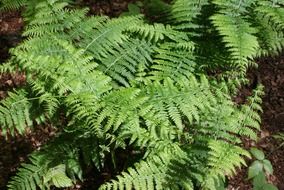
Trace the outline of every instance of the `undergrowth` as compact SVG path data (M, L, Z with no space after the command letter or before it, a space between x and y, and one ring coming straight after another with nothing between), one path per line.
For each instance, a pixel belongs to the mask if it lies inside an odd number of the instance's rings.
M245 137L257 141L257 133L260 129L261 97L264 89L260 83L243 105L237 105L231 98L237 94L239 87L247 82L246 75L247 68L256 66L254 59L261 56L274 55L281 52L284 44L283 32L284 22L284 2L272 0L176 0L168 4L155 0L147 0L149 13L154 10L164 16L152 21L139 14L110 19L106 16L87 16L88 9L74 9L74 3L66 0L43 0L37 1L17 0L13 1L2 0L2 11L24 7L23 12L26 24L23 36L25 40L10 51L12 55L8 62L0 66L1 73L24 72L27 80L26 85L12 91L0 104L0 118L1 134L6 137L18 134L24 135L27 128L34 128L38 124L48 122L60 129L56 137L31 155L28 163L23 164L7 186L9 190L29 190L68 187L83 179L84 168L92 167L101 172L106 165L118 163L117 149L130 149L137 154L136 160L125 165L122 172L112 179L101 184L100 189L206 189L215 190L229 176L234 175L236 168L245 165L245 157L250 157L249 152L243 148L241 138ZM58 115L64 115L67 125L60 125L62 118ZM105 162L110 155L113 163Z

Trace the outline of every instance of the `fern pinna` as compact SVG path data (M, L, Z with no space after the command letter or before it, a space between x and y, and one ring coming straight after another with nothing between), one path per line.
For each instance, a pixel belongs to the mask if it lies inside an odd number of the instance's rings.
M126 164L123 171L111 180L101 185L99 189L216 189L226 176L234 175L235 168L245 164L244 157L251 156L242 147L241 136L256 140L260 121L262 86L258 86L244 105L238 105L232 101L232 96L236 94L238 88L245 81L245 73L255 57L279 53L283 47L283 2L266 0L259 1L219 0L208 1L204 0L176 0L166 6L165 18L160 18L158 23L152 23L141 15L125 16L111 19L105 16L86 16L88 9L71 9L69 1L59 0L24 1L3 1L3 10L27 6L24 13L27 25L23 34L25 40L11 51L12 56L8 63L0 66L1 73L19 71L26 73L27 84L19 89L15 89L0 105L0 116L1 134L5 136L25 133L26 127L36 127L35 123L51 122L60 129L56 137L38 151L31 154L29 163L22 166L8 184L8 189L15 190L49 189L54 186L60 188L72 186L78 180L83 180L84 167L92 166L101 172L108 163L106 158L110 156L116 166L116 149L133 149L138 155L133 164ZM58 113L64 114L68 123L63 126L58 126ZM207 75L211 71L219 71L218 74Z

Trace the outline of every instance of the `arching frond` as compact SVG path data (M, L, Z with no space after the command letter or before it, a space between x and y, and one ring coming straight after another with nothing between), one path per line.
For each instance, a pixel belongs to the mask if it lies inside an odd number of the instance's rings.
M176 28L181 29L193 29L197 27L199 27L193 21L197 16L201 14L201 10L203 6L208 4L208 0L194 0L190 1L184 0L175 0L173 4L170 19L170 23L172 23L175 25L177 25Z
M215 27L216 27L223 39L226 48L228 48L237 67L239 67L244 72L245 72L250 60L251 60L256 56L259 46L256 35L255 37L256 30L250 26L250 24L240 17L227 14L215 14L211 18Z
M152 67L153 71L150 73L152 74L154 79L160 79L171 78L172 80L176 80L180 78L181 77L189 77L195 70L196 65L195 58L192 51L185 49L174 47L170 44L166 44L157 49L157 53L154 58L154 63L155 63Z
M235 169L236 167L240 167L241 165L245 165L245 161L243 157L244 156L250 157L249 153L245 150L237 146L232 145L225 142L219 141L210 141L209 144L210 152L209 150L208 167L209 167L204 178L205 179L203 183L202 184L202 188L205 189L215 189L216 186L218 186L218 182L220 177L224 180L225 175L231 176L236 172Z
M257 133L260 127L261 97L263 90L261 86L257 87L244 105L238 105L231 99L246 80L245 76L248 66L256 56L280 52L283 48L283 26L282 3L277 1L235 0L174 0L171 4L164 3L165 17L157 23L139 15L110 18L106 16L87 16L87 9L74 9L66 0L12 1L3 0L7 9L25 6L23 10L26 23L23 42L16 47L10 50L12 57L6 65L0 66L0 72L25 72L26 82L21 90L16 90L0 103L0 120L1 134L6 136L25 133L26 127L33 127L36 122L48 121L59 128L56 137L38 151L30 156L30 162L21 167L8 185L9 190L30 190L69 187L77 180L83 180L83 170L88 167L102 172L116 167L117 162L121 162L117 177L101 185L100 189L190 189L206 189L215 190L219 183L228 175L233 175L236 168L244 164L244 157L249 155L242 147L242 136L257 141ZM116 154L122 149L133 150L135 159L130 156L127 160L116 160Z
M90 27L84 28L80 28L78 32L74 33L74 39L78 39L77 45L93 55L94 57L99 58L107 56L107 53L112 51L113 48L128 40L128 36L124 33L128 28L129 25L135 25L139 24L140 16L127 16L117 19L110 19L112 20L104 19L97 19L96 18L97 22L92 22ZM93 20L95 18L89 18ZM80 26L75 27L81 27Z
M139 25L135 26L135 25L130 27L129 31L132 33L141 35L141 38L146 39L148 40L156 43L163 40L168 39L177 42L185 42L189 40L187 36L184 32L179 32L169 25L160 24L156 23L152 25L142 23Z
M129 86L129 83L134 80L138 72L144 71L149 68L149 63L152 61L151 54L153 51L153 46L145 41L133 40L125 42L120 45L114 47L112 51L105 53L107 54L97 61L99 62L98 69L112 78L112 79L125 86Z
M32 105L30 101L28 99L28 94L25 90L21 90L13 93L9 93L9 97L5 99L0 102L0 118L1 134L5 136L8 134L14 135L18 133L23 134L25 131L27 127L31 127L33 123L32 121L32 117L30 114Z
M7 0L2 0L0 5L2 10L7 10L18 9L23 6L27 3L27 0L17 0L13 1Z
M118 176L117 177L117 182L116 180L112 180L112 181L103 185L98 189L102 190L123 189L124 189L128 190L133 189L141 190L146 188L147 189L164 189L166 181L166 177L165 173L166 165L167 163L157 156L156 158L147 160L148 161L140 161L140 163L137 163L134 168L129 168L127 172L124 172Z
M279 31L283 31L284 27L284 9L283 7L284 3L280 1L267 1L259 0L261 1L257 1L257 6L255 9L256 12L261 15L262 19L263 19L267 20L272 27Z
M17 175L13 177L13 179L9 182L8 187L9 190L33 190L37 189L37 187L41 189L42 190L48 189L48 187L43 181L43 176L46 174L48 161L44 160L43 157L37 156L30 156L30 164L22 164L21 168L18 171Z

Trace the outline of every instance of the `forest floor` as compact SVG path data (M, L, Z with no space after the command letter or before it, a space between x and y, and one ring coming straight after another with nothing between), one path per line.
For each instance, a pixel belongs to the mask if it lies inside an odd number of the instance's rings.
M284 132L284 55L280 56L264 58L257 61L259 68L248 71L248 75L251 80L251 84L255 83L255 80L262 83L265 87L265 94L263 101L262 129L259 135L260 139L258 143L245 141L245 147L256 146L263 150L266 156L272 163L274 170L273 175L269 176L269 181L277 186L279 190L284 190L284 148L277 149L279 143L271 136L280 132ZM14 175L18 166L26 160L29 153L37 149L55 134L56 131L50 126L37 126L33 132L29 132L24 136L18 136L6 139L0 136L0 190L4 189L10 177ZM0 13L0 65L9 58L8 49L18 44L21 40L20 36L24 24L19 12L9 12L5 13ZM127 10L127 4L134 0L119 0L105 1L99 1L97 2L85 0L84 4L90 6L90 14L105 14L111 16L117 16L123 11ZM20 73L15 74L6 74L0 75L0 100L4 98L10 90L25 83L25 76ZM248 190L252 189L250 183L247 179L247 168L243 167L237 171L236 177L229 179L228 190ZM235 100L240 101L250 93L253 85L249 85L240 91L240 95ZM79 189L88 189L96 180L91 178L86 180L88 184L79 184L72 190Z

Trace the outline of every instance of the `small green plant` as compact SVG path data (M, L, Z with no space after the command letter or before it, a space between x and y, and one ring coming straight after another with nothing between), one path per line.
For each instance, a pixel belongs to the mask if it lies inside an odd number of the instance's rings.
M268 183L266 179L266 173L269 175L273 174L273 168L271 162L267 159L266 159L264 154L263 151L260 150L256 148L251 148L250 152L251 152L253 156L256 160L249 166L248 173L248 179L251 179L253 183L253 190L277 190L277 187L272 184Z

